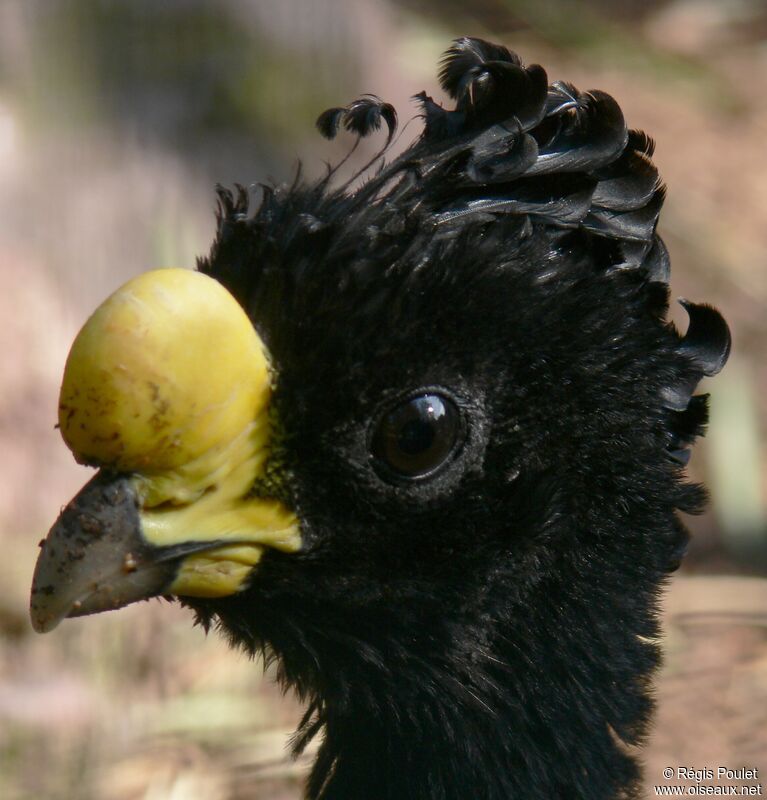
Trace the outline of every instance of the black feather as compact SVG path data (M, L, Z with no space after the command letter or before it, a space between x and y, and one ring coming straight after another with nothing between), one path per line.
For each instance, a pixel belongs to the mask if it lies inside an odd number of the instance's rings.
M701 378L700 372L686 374L682 376L674 376L673 382L661 388L660 396L666 409L679 412L687 409L694 392Z
M679 347L680 351L691 358L704 376L713 376L722 369L728 358L731 347L731 339L728 327L721 314L709 305L692 303L683 299L679 301L689 316L689 327Z
M461 112L446 110L436 103L427 93L423 91L413 96L413 98L421 108L424 120L424 129L423 136L424 140L435 141L454 137L461 131L465 122L465 115Z
M665 191L663 187L658 187L649 202L635 210L621 212L602 207L592 207L583 221L584 227L596 234L627 241L649 242L653 237L662 205L665 197Z
M545 114L548 82L545 70L536 64L525 68L516 54L511 53L505 48L491 45L481 40L466 37L455 41L443 58L440 73L440 79L443 89L457 101L456 111L464 114L466 129L486 126L493 123L515 119L517 124L526 130L538 124Z
M720 313L711 306L680 300L680 304L686 309L690 320L686 335L680 339L676 350L686 358L690 366L664 387L662 393L664 404L668 409L679 412L687 411L691 402L694 391L703 376L712 376L718 373L726 362L730 352L731 342L729 328Z
M517 55L512 53L505 47L487 42L478 38L462 37L455 40L442 58L438 76L441 87L452 99L457 99L464 94L469 83L479 74L486 63L492 61L504 62L515 65L520 65L521 61Z
M630 133L631 140L633 147L636 151L641 152L649 158L653 156L655 149L655 143L653 139L643 131L632 130Z
M316 121L316 126L323 137L329 139L333 139L337 134L340 124L346 112L346 107L335 107L326 110L320 114Z
M541 218L562 226L575 226L582 221L590 207L596 181L584 175L572 174L557 176L549 176L538 179L519 179L511 186L503 188L489 187L480 193L470 191L463 194L461 202L440 209L437 214L437 222L442 223L478 213L529 215Z
M526 134L518 127L514 131L502 123L487 130L481 135L471 141L471 154L465 168L465 174L472 183L486 184L510 181L524 174L535 161L538 154L538 147L533 137Z
M620 107L613 98L602 92L579 95L577 104L562 111L562 124L556 136L548 142L541 144L539 158L528 173L533 175L557 172L571 172L583 170L596 170L610 163L620 156L628 141L628 133Z
M690 400L686 410L672 413L672 421L673 437L669 446L677 448L690 446L697 437L703 435L708 419L708 395L695 395Z
M670 434L667 449L670 456L673 460L683 466L687 465L691 456L691 446L697 437L703 435L708 418L708 395L695 395L690 398L687 407L683 410L670 412L670 419L669 424Z
M396 111L392 105L383 101L375 95L364 95L345 107L333 107L321 113L316 122L316 127L325 138L334 139L341 124L349 131L361 137L365 137L380 129L383 121L387 127L387 145L391 140L397 128L397 116Z
M670 259L667 248L661 238L655 235L652 247L647 254L645 258L641 261L641 265L647 272L649 280L658 282L668 284L670 277Z
M547 95L545 110L545 116L560 118L564 112L578 107L580 100L580 93L574 85L568 82L562 81L556 81L549 88Z
M467 92L459 101L457 108L466 113L470 124L474 126L490 124L495 121L514 120L522 129L527 130L538 124L544 118L547 92L547 76L545 70L536 64L526 68L519 65L505 62L488 62L467 86Z
M352 102L347 108L344 117L344 125L346 129L363 137L380 129L382 122L386 123L388 131L388 140L390 141L396 129L397 123L397 115L393 106L374 95L366 95Z
M613 161L607 166L596 171L600 181L593 198L594 205L615 211L629 211L638 209L651 201L660 184L657 169L647 156L637 147L636 132L631 131L626 146L619 158Z

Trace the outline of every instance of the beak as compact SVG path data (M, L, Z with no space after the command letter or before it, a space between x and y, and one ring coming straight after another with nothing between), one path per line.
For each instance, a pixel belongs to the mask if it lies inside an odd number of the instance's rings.
M30 608L32 625L38 633L53 630L62 619L113 610L138 601L161 595L200 597L221 597L236 593L247 585L247 578L268 547L292 553L300 548L300 537L294 516L275 501L251 501L217 514L215 505L154 511L142 508L140 483L135 477L99 472L65 508L43 542L33 578ZM239 526L228 525L226 517L239 517ZM200 525L186 529L193 516Z
M263 475L271 446L270 377L266 353L252 325L233 297L217 281L187 270L157 270L130 281L96 310L76 338L68 359L61 390L59 421L63 437L77 459L102 468L64 509L43 543L33 579L30 610L33 627L39 632L51 631L62 619L114 609L154 596L221 597L242 591L267 548L295 553L302 545L296 515L275 499L250 496L254 483Z
M63 617L84 615L121 607L135 601L167 592L176 575L180 553L173 553L170 548L163 551L150 545L142 535L139 505L135 490L128 478L123 476L112 479L105 475L96 475L66 507L41 545L42 551L35 570L31 594L31 618L34 629L39 632L51 631Z

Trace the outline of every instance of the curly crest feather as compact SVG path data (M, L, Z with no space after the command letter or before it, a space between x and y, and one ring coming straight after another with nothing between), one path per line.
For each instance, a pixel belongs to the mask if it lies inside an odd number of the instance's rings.
M628 127L618 102L602 91L582 92L500 46L469 37L455 40L440 63L440 82L454 104L444 108L425 92L415 95L424 130L402 154L386 161L397 119L393 107L372 95L321 113L316 126L330 139L343 127L360 139L387 124L387 143L346 185L334 185L337 168L318 181L263 189L263 199L251 213L247 192L219 190L219 230L210 256L198 265L228 287L254 319L275 364L279 420L291 433L278 457L294 469L274 491L294 491L328 528L306 554L311 582L277 570L269 598L239 594L226 605L196 606L204 620L215 613L234 639L252 652L270 648L279 655L281 676L310 702L294 746L299 750L322 729L325 737L308 786L310 798L535 798L639 798L639 766L621 745L641 743L651 709L650 678L659 661L657 603L660 586L682 558L689 535L675 512L700 510L705 494L683 474L692 444L707 424L707 398L693 394L702 377L720 371L730 351L729 330L718 311L683 300L690 321L684 337L667 320L670 261L656 227L665 196L648 135ZM455 387L485 445L452 485L447 471L417 485L382 488L370 478L365 426L381 397L403 397L423 386ZM476 453L467 439L461 458Z

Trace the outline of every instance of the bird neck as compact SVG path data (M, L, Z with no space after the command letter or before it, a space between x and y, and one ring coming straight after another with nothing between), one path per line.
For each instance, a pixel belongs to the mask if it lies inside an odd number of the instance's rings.
M622 625L614 618L577 617L576 608L552 614L550 609L529 614L524 623L508 623L489 640L486 631L472 639L466 627L453 635L462 645L439 663L430 654L441 652L438 632L418 642L411 638L407 655L401 650L386 653L367 650L364 662L348 668L355 681L344 686L342 665L327 696L315 706L326 733L308 786L310 800L464 800L470 797L485 800L540 800L563 797L591 800L636 796L640 772L629 751L640 736L652 705L647 693L647 673L658 658L653 644L643 642L624 624L622 634L613 635ZM558 619L557 632L552 631L552 619Z

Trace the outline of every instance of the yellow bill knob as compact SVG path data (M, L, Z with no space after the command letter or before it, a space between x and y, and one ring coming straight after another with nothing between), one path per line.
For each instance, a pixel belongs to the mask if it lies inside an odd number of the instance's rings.
M182 269L163 269L144 273L126 283L97 308L76 337L67 360L60 394L59 423L64 440L79 462L127 472L154 473L187 464L215 447L221 447L234 440L267 406L270 388L267 359L253 325L232 295L218 282L198 272Z
M67 359L60 397L59 417L62 436L79 461L102 468L61 513L42 546L33 581L31 604L32 623L39 632L53 629L63 617L96 613L162 594L209 598L225 597L245 589L266 552L295 553L302 548L300 525L293 511L276 498L251 491L264 473L272 450L273 412L269 407L271 393L269 359L253 325L232 295L218 282L196 271L169 269L145 273L125 284L97 309L78 334ZM278 487L280 472L274 471L269 486Z

